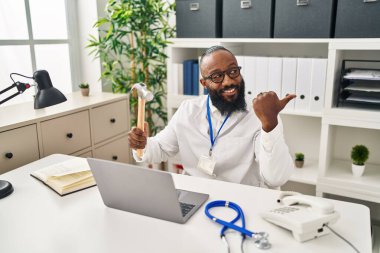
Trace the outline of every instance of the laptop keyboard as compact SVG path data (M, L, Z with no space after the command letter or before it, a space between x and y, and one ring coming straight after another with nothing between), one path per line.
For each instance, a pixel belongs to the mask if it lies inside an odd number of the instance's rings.
M180 204L182 215L184 217L196 206L194 205L181 202L179 202Z

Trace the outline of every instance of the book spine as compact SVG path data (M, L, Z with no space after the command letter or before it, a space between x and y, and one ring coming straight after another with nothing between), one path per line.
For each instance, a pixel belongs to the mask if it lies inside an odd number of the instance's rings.
M192 95L192 67L193 61L191 60L185 60L183 63L183 69L184 83L183 81L184 86L183 87L184 95Z
M197 60L194 60L192 66L192 95L199 95L199 65Z

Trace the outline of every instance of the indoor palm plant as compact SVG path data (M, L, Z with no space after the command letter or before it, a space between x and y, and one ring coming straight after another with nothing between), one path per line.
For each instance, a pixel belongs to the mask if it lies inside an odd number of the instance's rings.
M367 147L363 145L356 145L352 148L351 153L352 167L352 171L354 176L359 177L363 174L365 167L365 162L368 160L369 156L369 151Z
M106 17L102 17L96 22L95 26L99 28L99 38L91 37L88 47L94 48L93 53L100 58L102 65L102 72L101 77L106 84L111 84L114 93L129 93L134 83L141 82L145 83L150 91L154 93L154 99L146 104L146 120L149 125L149 132L154 135L167 124L167 115L164 103L167 72L166 63L167 56L165 53L165 49L169 43L168 38L173 37L174 33L174 27L171 27L168 22L168 17L174 12L175 4L171 4L165 1L149 0L108 0L106 8ZM136 125L137 111L137 96L134 91L130 97L131 125Z

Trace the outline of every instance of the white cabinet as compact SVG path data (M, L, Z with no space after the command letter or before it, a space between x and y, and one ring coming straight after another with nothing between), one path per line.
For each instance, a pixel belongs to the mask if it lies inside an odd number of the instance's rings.
M215 45L223 45L238 56L261 57L282 57L283 63L292 59L318 58L327 60L326 85L317 90L324 91L324 103L321 111L292 109L287 107L281 114L284 125L285 138L292 155L296 152L303 152L305 156L305 166L301 169L297 169L291 178L291 183L302 184L308 187L314 187L318 195L332 194L380 203L380 110L336 107L342 61L349 59L372 60L380 60L380 39L173 39L168 51L168 91L180 91L183 84L183 80L177 80L180 75L173 73L184 60L191 59L198 59L206 48ZM361 178L355 178L351 172L350 150L355 144L364 144L370 149L370 158L366 170ZM193 97L175 93L168 93L168 113L170 118L183 100ZM169 169L172 169L172 163L180 163L180 159L174 159L169 162ZM174 90L172 86L177 86ZM283 69L287 67L283 65Z
M0 163L0 174L54 153L68 154L86 157L94 157L112 160L126 162L130 161L127 134L130 128L129 121L129 110L128 95L105 93L92 94L88 97L81 96L80 91L66 95L67 101L57 105L41 109L35 110L31 102L1 107L0 112Z
M39 149L38 145L37 130L36 124L32 124L27 126L17 128L2 132L0 132L0 174L8 171L38 159L40 155Z
M90 125L89 114L88 110L83 110L83 111L48 120L41 122L41 132L43 152L44 156L56 153L71 154L80 150L87 148L91 146Z

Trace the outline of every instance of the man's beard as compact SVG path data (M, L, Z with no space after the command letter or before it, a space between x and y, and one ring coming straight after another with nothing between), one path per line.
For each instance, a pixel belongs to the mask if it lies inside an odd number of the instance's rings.
M247 107L245 99L245 84L244 79L242 79L240 85L233 84L225 87L224 88L219 90L215 90L209 89L210 98L212 102L213 105L220 111L222 115L224 115L237 111L246 111L246 107ZM231 88L236 88L238 94L237 97L234 101L228 101L223 98L222 94L224 90L230 89Z

